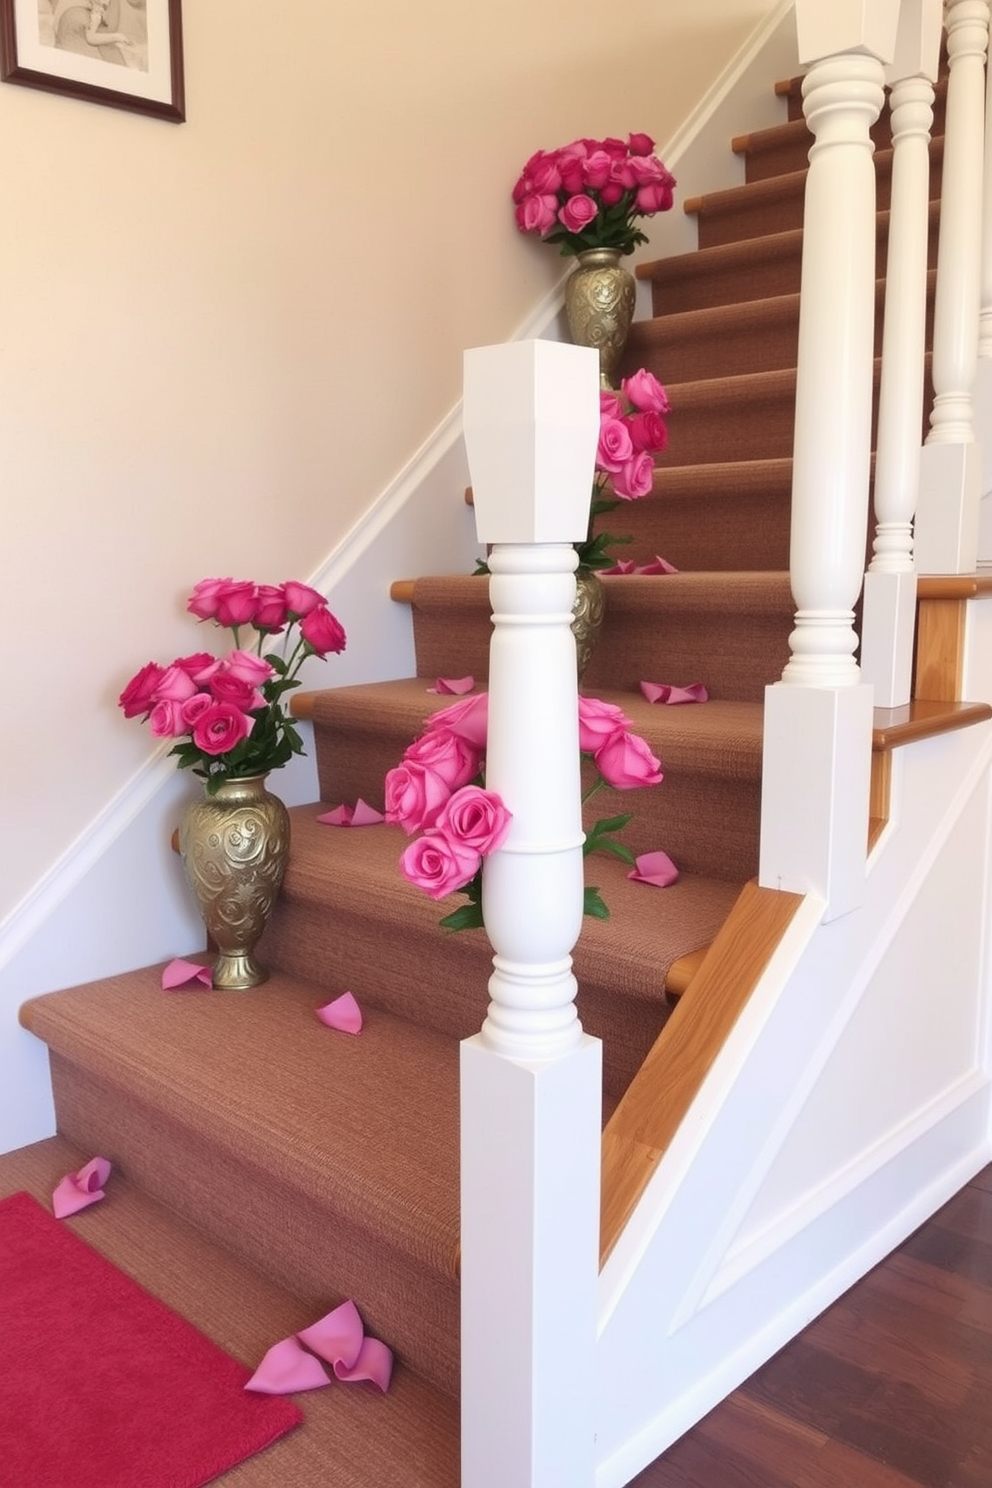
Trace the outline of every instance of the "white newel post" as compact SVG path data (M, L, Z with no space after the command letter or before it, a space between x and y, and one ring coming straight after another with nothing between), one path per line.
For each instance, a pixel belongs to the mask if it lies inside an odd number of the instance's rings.
M949 75L948 79L932 365L934 404L923 454L915 533L917 571L921 573L972 573L977 563L982 453L974 437L973 391L977 366L981 282L985 109L985 60L989 27L988 0L945 0Z
M514 813L506 845L485 861L483 913L494 952L488 1016L479 1034L463 1042L461 1065L462 1488L593 1488L594 1457L601 1108L601 1045L584 1034L576 1014L570 954L582 925L583 878L575 651L570 626L576 541L585 536L599 426L599 370L596 350L537 340L471 350L465 354L464 425L479 540L490 545L492 631L486 781Z
M810 66L803 83L804 113L814 137L806 186L798 359L790 569L797 614L782 682L766 689L760 882L766 886L821 895L828 919L855 908L863 898L867 840L873 694L855 660L854 608L863 581L870 465L875 277L875 179L870 131L883 103L883 62L894 58L900 0L796 0L800 60Z
M861 655L862 677L873 685L876 707L896 707L910 702L916 605L916 577L913 556L913 523L920 477L927 292L927 254L929 231L929 147L942 26L942 0L903 0L895 60L887 70L894 149L874 489L875 534L871 562L865 579Z

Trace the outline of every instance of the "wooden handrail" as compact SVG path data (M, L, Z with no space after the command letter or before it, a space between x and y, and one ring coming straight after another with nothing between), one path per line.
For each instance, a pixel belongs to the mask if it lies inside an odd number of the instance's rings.
M761 888L754 881L744 887L702 963L604 1130L602 1156L601 1266L608 1258L644 1189L741 1012L802 901L802 895Z

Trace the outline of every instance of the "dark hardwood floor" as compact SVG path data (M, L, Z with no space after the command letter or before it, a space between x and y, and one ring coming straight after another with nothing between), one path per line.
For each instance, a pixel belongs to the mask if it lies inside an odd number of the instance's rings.
M890 1256L851 1289L634 1481L630 1488L992 1488L992 1169L990 1165Z

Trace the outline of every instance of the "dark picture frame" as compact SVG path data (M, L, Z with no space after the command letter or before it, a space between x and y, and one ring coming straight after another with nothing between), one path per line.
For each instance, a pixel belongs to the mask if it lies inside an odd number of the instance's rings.
M179 122L185 119L184 79L181 0L0 0L0 80Z

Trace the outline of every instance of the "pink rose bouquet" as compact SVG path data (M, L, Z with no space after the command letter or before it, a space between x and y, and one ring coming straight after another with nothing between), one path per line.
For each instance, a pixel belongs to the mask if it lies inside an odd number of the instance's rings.
M127 684L118 700L126 718L142 717L155 737L177 740L171 751L179 764L205 780L210 794L224 781L263 774L281 766L303 751L302 740L280 701L287 692L299 686L298 673L306 658L345 650L346 633L319 592L295 580L275 587L224 578L203 580L196 585L186 607L191 614L233 632L233 647L223 658L204 651L179 658L166 667L149 661ZM282 637L280 648L263 651L269 639ZM242 629L253 633L248 647L242 647Z
M422 734L406 750L403 761L387 774L385 784L385 818L415 838L399 858L404 877L437 901L459 890L469 901L440 921L442 928L454 930L482 927L482 860L504 843L513 817L499 796L484 787L484 768L488 699L485 693L461 699L431 716ZM630 732L631 721L618 707L592 699L579 697L579 746L583 758L591 761L597 775L583 800L605 785L626 789L657 784L663 779L661 766L641 737ZM585 837L584 853L607 850L633 866L635 857L613 835L631 820L630 814L598 821ZM596 887L585 888L585 913L606 919L609 912Z
M571 256L592 248L615 248L627 255L648 238L635 224L637 219L671 209L676 180L654 153L654 142L647 134L630 134L626 142L613 137L602 140L580 139L551 152L539 150L528 160L512 191L518 230L538 233L544 242L559 244L562 256Z

